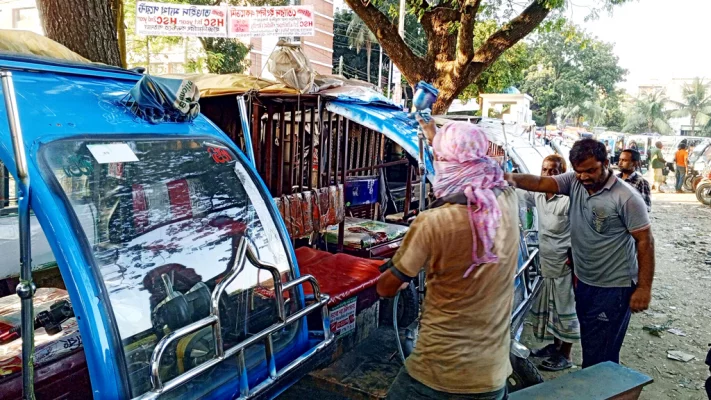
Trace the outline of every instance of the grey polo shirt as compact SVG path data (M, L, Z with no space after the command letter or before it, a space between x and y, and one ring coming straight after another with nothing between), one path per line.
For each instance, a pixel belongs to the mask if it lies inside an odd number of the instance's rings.
M539 251L542 276L546 278L558 278L570 274L570 267L566 264L567 258L567 250L571 247L569 211L570 200L567 196L556 195L548 200L545 193L534 193L522 191L518 191L519 195L528 207L536 207L538 215L538 225Z
M601 287L628 287L638 279L638 269L636 245L631 233L643 230L651 226L646 205L635 189L621 181L610 170L610 176L602 189L590 196L585 188L576 178L574 171L554 177L558 185L558 193L570 196L570 206L571 242L576 276L586 284Z

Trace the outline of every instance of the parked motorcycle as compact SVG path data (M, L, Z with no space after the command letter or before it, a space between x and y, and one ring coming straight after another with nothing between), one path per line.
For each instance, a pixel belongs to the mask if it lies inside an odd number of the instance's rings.
M707 168L701 175L702 179L697 185L695 189L696 196L698 201L707 206L711 206L711 168Z

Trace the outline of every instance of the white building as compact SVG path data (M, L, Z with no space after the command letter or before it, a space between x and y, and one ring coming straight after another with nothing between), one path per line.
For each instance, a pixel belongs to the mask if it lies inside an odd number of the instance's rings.
M677 103L685 103L683 92L684 86L692 83L695 78L675 78L668 80L662 80L656 79L650 80L638 86L638 96L652 94L661 91L670 100L666 106L666 111L672 111L678 109ZM690 117L675 118L669 118L669 122L676 135L697 136L701 129L698 120L695 128L696 134L692 134L691 129L691 122Z

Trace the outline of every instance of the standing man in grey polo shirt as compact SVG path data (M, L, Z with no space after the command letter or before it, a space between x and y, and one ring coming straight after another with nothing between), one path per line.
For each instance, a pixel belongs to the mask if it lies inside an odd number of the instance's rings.
M607 361L619 362L619 354L629 322L631 312L639 312L647 309L651 300L651 291L655 265L654 242L646 205L639 193L612 173L604 144L592 139L584 139L575 143L570 153L570 160L575 172L549 177L520 174L507 174L507 180L518 188L530 191L568 195L570 199L571 244L575 268L574 272L578 280L575 290L576 308L581 330L581 342L583 353L583 368Z

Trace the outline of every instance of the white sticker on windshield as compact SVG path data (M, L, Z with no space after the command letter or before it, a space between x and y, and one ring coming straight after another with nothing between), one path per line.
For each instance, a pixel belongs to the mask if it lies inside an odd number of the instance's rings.
M99 164L117 163L124 162L134 162L139 160L127 143L111 143L109 144L90 144L86 146Z

